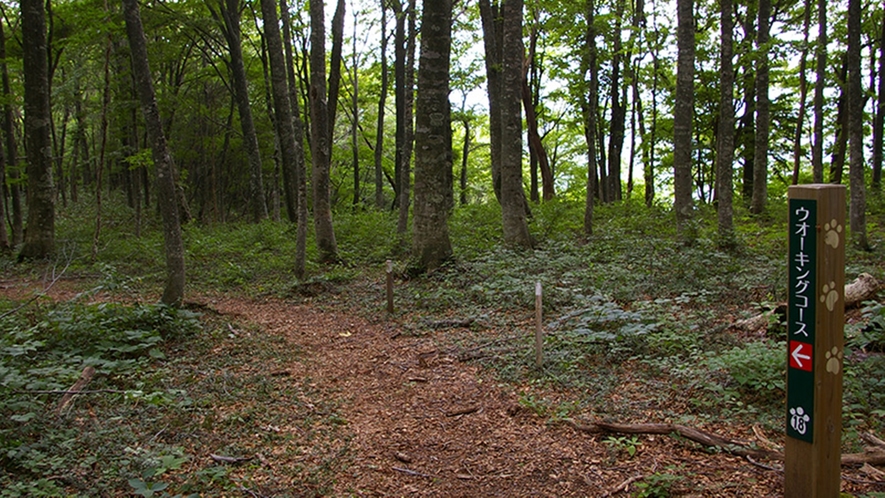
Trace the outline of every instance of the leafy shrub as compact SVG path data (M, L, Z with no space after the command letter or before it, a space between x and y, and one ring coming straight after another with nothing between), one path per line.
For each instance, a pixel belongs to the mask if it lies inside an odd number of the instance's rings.
M707 365L710 369L726 371L745 393L757 395L766 398L781 392L785 390L786 346L784 342L767 340L748 343L742 346L734 347L708 359Z

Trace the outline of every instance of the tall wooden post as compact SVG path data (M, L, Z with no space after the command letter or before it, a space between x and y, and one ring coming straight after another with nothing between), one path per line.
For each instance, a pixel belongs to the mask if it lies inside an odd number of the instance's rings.
M787 387L785 465L785 498L835 498L839 496L841 476L841 432L844 306L845 226L845 187L841 185L814 184L789 187L789 286L788 290Z

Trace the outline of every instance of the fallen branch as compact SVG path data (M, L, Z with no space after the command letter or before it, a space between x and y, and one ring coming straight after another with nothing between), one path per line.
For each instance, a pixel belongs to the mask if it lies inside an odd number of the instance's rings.
M415 471L410 469L397 467L391 467L393 470L404 473L410 475L429 478L432 478L432 476Z
M620 492L624 492L628 491L630 485L635 482L643 479L643 475L638 474L629 478L616 486L611 490L603 494L601 498L606 498Z
M708 447L715 447L732 454L750 459L765 459L783 461L784 457L782 451L760 448L753 448L744 443L728 439L721 436L678 424L624 424L601 422L595 422L583 425L567 418L564 423L580 431L595 434L602 433L635 434L675 435ZM877 446L866 447L863 453L841 454L841 466L870 464L875 465L885 465L885 447ZM875 436L868 435L879 441Z
M210 458L214 461L218 463L227 464L233 464L235 465L252 460L255 458L254 456L250 457L232 457L214 454L209 454Z
M95 375L95 369L91 366L87 366L82 370L80 377L62 398L59 403L56 412L60 415L68 409L72 403L74 397L82 391Z
M844 292L844 304L846 309L858 306L865 301L874 299L883 286L876 278L867 273L860 273L854 281L845 285ZM775 315L779 315L779 320L783 321L786 308L786 304L782 303L774 310L766 311L751 317L737 321L731 327L748 332L754 332L763 328L767 327L770 322Z
M445 417L454 417L462 415L470 414L478 411L480 407L478 405L470 406L445 413Z

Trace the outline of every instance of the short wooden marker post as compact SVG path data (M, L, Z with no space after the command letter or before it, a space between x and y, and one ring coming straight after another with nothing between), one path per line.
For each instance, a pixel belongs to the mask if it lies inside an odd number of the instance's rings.
M542 317L542 287L540 282L536 282L535 291L535 323L536 327L535 334L535 361L537 369L542 367L543 361L543 340Z
M845 187L841 185L813 184L789 187L789 250L786 429L784 490L786 498L835 498L839 496L841 479L841 430L843 357L845 234Z
M393 268L392 261L387 259L386 264L386 286L387 308L387 313L394 313L393 288L393 273L392 275Z

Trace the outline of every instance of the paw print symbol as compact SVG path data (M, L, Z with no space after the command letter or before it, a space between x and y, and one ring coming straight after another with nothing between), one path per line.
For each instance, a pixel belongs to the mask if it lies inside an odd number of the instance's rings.
M838 375L841 369L841 362L843 357L843 353L836 347L833 347L831 350L826 352L825 357L827 361L826 364L826 368L827 372Z
M823 285L822 294L819 301L826 304L828 310L831 312L834 310L834 307L839 298L839 294L835 288L835 282L829 282L831 283Z
M838 248L840 241L840 235L843 230L842 225L838 224L836 220L834 219L829 222L824 224L823 228L825 233L825 243L829 245L834 248Z

